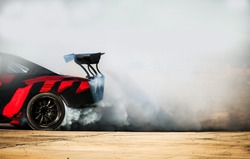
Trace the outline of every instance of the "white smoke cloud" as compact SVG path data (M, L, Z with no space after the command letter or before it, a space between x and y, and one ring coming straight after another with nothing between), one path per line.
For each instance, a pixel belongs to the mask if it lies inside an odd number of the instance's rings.
M188 2L182 0L172 1L105 1L70 1L66 0L40 1L29 1L5 0L0 2L0 51L18 55L42 65L57 72L79 76L84 72L73 63L67 64L63 62L63 55L70 53L95 52L106 52L101 61L100 68L106 77L104 100L95 108L80 110L67 109L67 115L63 124L65 127L77 129L104 130L140 130L148 131L152 130L167 131L222 129L229 130L236 130L249 129L249 85L249 76L250 58L249 51L250 37L249 2L244 0L204 1L193 0ZM233 121L238 121L237 125Z
M75 109L67 107L66 108L66 115L62 124L60 125L66 129L71 129L71 126L75 123L80 123L81 126L85 126L91 124L92 124L100 120L102 116L101 114L94 111L93 112L93 108L88 108L80 110L79 109Z

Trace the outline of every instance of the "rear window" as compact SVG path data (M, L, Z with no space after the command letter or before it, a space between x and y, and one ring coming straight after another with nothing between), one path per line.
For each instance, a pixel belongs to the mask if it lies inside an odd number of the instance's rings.
M0 74L20 74L39 75L55 75L57 74L41 66L29 61L17 56L13 55L0 53Z
M7 73L28 73L29 69L29 68L20 64L10 61L9 61L7 65Z

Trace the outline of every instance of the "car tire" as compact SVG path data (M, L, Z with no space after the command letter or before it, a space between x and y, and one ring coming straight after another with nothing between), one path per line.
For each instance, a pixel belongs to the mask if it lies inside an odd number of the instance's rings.
M29 102L26 108L25 115L26 113L26 119L28 124L32 129L41 130L54 130L60 126L64 118L65 114L65 107L63 102L61 98L56 95L52 93L42 93L33 97Z

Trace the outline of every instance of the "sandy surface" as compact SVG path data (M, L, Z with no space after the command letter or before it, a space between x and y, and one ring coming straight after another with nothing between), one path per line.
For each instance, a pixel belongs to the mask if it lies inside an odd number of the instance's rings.
M73 131L40 131L24 130L0 129L0 159L27 159L31 158L42 159L48 158L53 159L72 159L95 158L141 158L145 159L152 158L169 158L173 159L178 158L233 158L237 159L244 158L250 158L250 132L176 132L97 132Z

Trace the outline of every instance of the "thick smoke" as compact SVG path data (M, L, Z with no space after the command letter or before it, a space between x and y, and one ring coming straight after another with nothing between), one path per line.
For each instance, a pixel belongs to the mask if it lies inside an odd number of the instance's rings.
M60 73L79 76L84 72L73 63L65 64L62 59L63 55L73 52L77 53L90 52L106 52L100 62L100 68L105 76L105 89L104 98L96 107L79 110L67 108L67 115L60 129L85 130L118 130L141 131L193 131L220 130L250 130L250 53L250 39L249 35L250 17L250 5L248 0L201 1L197 0L187 1L180 0L172 1L105 1L62 1L58 0L48 1L33 1L1 0L0 5L0 52L13 53Z
M225 77L217 75L212 78L227 78L225 79L208 79L208 81L202 81L202 79L193 81L192 85L187 85L191 83L174 82L174 85L170 82L169 90L158 92L162 94L158 102L157 100L158 94L154 96L145 94L145 90L141 89L136 83L127 76L119 76L114 72L108 72L106 78L107 82L104 100L97 104L97 107L79 111L80 110L70 110L67 115L66 120L62 129L83 130L100 130L123 131L193 131L224 130L250 130L249 116L250 114L249 101L249 80L238 84L246 86L246 88L238 88L238 87L229 89L227 85L232 84L224 81L228 78L227 76L235 76L233 75L224 75ZM152 82L152 85L144 86L150 89L154 87L164 87L158 83ZM229 82L237 82L236 78Z

